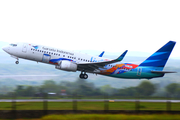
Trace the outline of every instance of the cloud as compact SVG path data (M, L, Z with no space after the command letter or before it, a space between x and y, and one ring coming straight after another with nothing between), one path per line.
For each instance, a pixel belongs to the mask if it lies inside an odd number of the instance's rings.
M37 0L25 1L22 0L18 1L0 1L0 13L1 17L0 22L0 40L12 42L19 41L28 42L56 47L64 49L77 50L103 50L111 52L121 52L127 49L130 51L137 51L154 52L171 39L180 43L180 35L179 37L180 29L180 19L178 15L180 10L179 5L179 1L145 1L141 0L135 1L114 1L98 0L85 1L81 0L73 1L48 1L44 0L36 1ZM179 56L180 46L179 44L177 44L171 56Z

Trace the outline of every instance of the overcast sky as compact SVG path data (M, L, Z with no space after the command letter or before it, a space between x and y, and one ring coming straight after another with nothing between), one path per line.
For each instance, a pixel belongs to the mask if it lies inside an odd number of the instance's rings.
M180 6L180 0L148 0L109 0L53 0L0 0L0 41L13 42L17 41L28 42L52 46L64 49L75 50L104 50L108 52L122 52L127 49L130 51L140 51L152 53L168 42L170 40L176 41L177 43L171 57L180 57Z

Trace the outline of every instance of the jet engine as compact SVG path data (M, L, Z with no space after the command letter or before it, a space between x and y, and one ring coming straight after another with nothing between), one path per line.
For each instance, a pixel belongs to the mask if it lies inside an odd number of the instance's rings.
M57 66L54 67L57 69L64 70L65 71L69 71L76 72L77 70L77 64L74 63L70 61L62 60L64 61L60 61Z

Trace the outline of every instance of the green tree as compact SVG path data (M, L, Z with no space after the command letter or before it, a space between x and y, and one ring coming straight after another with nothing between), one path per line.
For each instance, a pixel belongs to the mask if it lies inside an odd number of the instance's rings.
M27 97L34 96L36 92L35 87L31 86L27 86L23 91L23 96L29 96Z
M89 96L92 96L94 94L94 90L90 87L85 85L80 85L76 90L76 92L77 94L87 96L85 95Z
M36 92L36 88L32 86L28 86L18 85L16 89L15 88L16 96L19 96L30 97L34 96L34 95Z
M15 90L17 96L23 96L24 94L23 95L24 86L20 85L19 84Z
M7 93L12 91L13 89L13 87L2 85L4 86L0 86L0 94L7 94Z
M51 80L48 80L44 81L42 86L41 87L41 91L44 92L58 92L59 90L58 85L54 82L56 81Z
M165 88L167 92L171 95L175 96L177 93L178 95L178 93L180 90L179 91L180 85L177 83L172 83L168 85L165 87Z
M79 95L85 95L83 96L87 95L88 96L95 95L99 94L99 92L98 90L96 94L96 90L95 92L96 88L93 83L90 83L86 81L88 80L80 79L78 78L77 80L73 82L65 81L60 82L60 86L66 87L67 89L66 88L67 93L73 95L71 94L77 93Z
M180 87L176 89L176 97L180 98Z
M129 96L127 97L132 96L136 96L137 94L137 88L135 87L127 87L129 88L119 89L118 92L114 95L119 96Z
M137 88L139 95L148 96L153 95L151 94L155 93L156 87L155 89L155 85L148 81L142 81L137 87Z
M112 87L109 85L103 85L105 86L101 86L101 88L100 88L102 92L106 93L110 95L115 94L117 91L117 89Z

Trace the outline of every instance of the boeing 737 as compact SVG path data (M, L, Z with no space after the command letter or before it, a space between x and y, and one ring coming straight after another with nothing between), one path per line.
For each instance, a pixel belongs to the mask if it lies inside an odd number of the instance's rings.
M78 76L83 79L87 79L88 77L89 76L85 73L91 73L103 75L111 77L121 78L132 79L150 79L159 77L163 77L165 73L175 73L172 71L163 71L165 65L176 43L177 42L171 41L170 41L153 54L140 64L139 65L130 63L123 63L119 62L122 61L127 52L127 50L121 55L116 59L113 59L103 58L104 51L98 56L92 56L84 54L71 51L64 50L40 45L28 43L23 43L9 44L8 46L4 47L3 46L3 50L9 54L14 58L17 59L16 64L20 63L19 62L19 58L45 63L49 64L54 65L56 69L72 72L81 71L81 74Z

